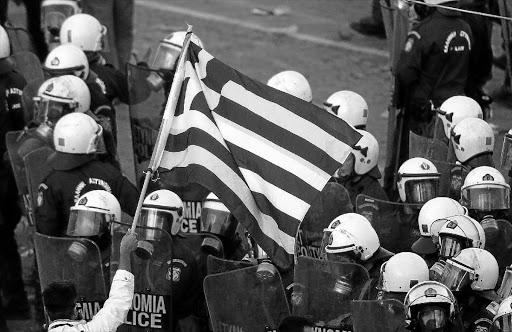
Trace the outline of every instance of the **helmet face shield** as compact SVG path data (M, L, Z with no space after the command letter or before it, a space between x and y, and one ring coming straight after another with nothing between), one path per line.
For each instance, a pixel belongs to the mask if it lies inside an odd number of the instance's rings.
M448 260L444 269L440 282L446 286L453 291L458 291L462 290L465 286L469 286L472 281L472 275L474 274L474 270L458 262L452 260Z
M468 241L462 238L452 237L444 235L440 235L440 243L439 256L446 258L450 258L455 256L461 252L461 251L467 247L466 242Z
M438 196L439 178L427 178L423 179L413 179L409 180L404 183L404 188L406 197L408 203L419 204L425 203L431 199Z
M181 48L165 42L161 42L158 47L153 64L153 68L173 70L175 66L177 60L181 52Z
M201 211L201 231L223 236L230 238L235 234L236 228L238 224L229 211L212 208L207 207L206 202Z
M491 332L512 331L512 315L508 314L501 316L495 320L492 327L491 328Z
M468 209L485 211L502 210L508 209L510 206L510 189L505 187L497 186L490 187L489 185L485 187L472 187L464 188L461 193L464 204Z
M512 295L512 269L511 267L507 267L503 277L501 285L497 292L498 296L503 299L504 299Z
M348 252L334 253L327 253L327 260L330 261L338 262L343 263L359 263L360 261L356 252L354 251L346 251Z
M75 9L72 5L58 4L54 4L52 5L41 6L41 11L42 23L45 28L53 35L57 37L59 36L60 28L65 20L69 17L75 14Z
M444 328L446 326L447 320L446 311L441 308L437 306L427 306L422 308L418 314L418 322L420 326L425 328L421 330L436 330Z
M108 225L106 213L92 210L86 210L78 209L71 207L67 233L68 236L77 237L87 237L100 235L103 231Z
M157 231L149 228L161 229L166 231L170 231L175 220L173 212L167 210L152 208L142 208L138 225L142 227L148 228L143 230L142 239L149 240L156 240L160 239L161 232L157 232Z
M36 121L39 123L49 122L54 124L63 116L70 113L73 113L78 106L77 103L70 100L69 101L48 99L39 97L34 97L34 106L36 114Z

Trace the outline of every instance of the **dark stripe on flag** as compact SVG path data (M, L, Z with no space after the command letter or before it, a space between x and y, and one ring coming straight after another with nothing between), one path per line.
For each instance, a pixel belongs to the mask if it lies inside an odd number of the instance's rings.
M268 200L266 196L259 193L253 192L253 195L256 202L261 211L265 214L271 216L275 219L278 224L280 229L284 232L290 235L295 236L297 229L300 225L300 221L284 213L277 208Z

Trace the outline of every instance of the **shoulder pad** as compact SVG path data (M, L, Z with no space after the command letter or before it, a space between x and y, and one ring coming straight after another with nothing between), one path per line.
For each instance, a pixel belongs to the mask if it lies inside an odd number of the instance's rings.
M489 304L486 308L486 310L492 314L494 316L496 315L499 307L499 303L493 301L489 303Z

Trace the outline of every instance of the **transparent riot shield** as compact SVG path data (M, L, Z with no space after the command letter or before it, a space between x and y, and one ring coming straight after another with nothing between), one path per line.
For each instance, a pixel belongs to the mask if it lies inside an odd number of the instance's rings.
M44 79L44 75L40 60L34 53L27 51L21 51L11 55L11 59L12 59L15 65L15 70L22 74L26 81L29 83L35 80L39 80Z
M101 308L108 295L104 277L104 272L99 248L94 242L88 239L80 238L53 237L35 233L34 240L40 283L43 291L53 281L70 280L74 282L78 293L78 302L81 306L84 319L90 320Z
M393 73L395 73L401 52L402 52L411 25L411 21L409 18L409 6L405 1L395 0L380 0L382 15L388 43L388 48L390 53L391 67Z
M246 261L236 261L224 259L209 255L207 258L207 273L208 275L221 273L240 269L253 266L256 264Z
M369 220L379 236L381 246L386 249L395 253L407 251L411 251L411 246L420 236L419 228L417 220L422 204L412 204L391 202L377 199L361 194L356 199L356 212L364 216Z
M25 168L30 201L34 210L39 203L39 199L43 199L38 197L38 189L40 184L49 173L51 169L47 162L47 158L55 151L49 147L43 147L29 153L23 158L26 169ZM37 223L35 216L33 216L33 224Z
M482 228L484 228L486 240L485 250L489 251L495 257L498 262L499 268L499 276L502 277L507 266L512 265L512 226L509 221L502 219L485 219L481 221Z
M42 84L46 80L43 78L41 79L37 79L30 82L24 87L23 92L22 98L24 117L25 124L30 124L34 120L35 120L37 116L36 111L34 107L34 103L33 99L37 94L38 90Z
M135 292L132 305L124 324L117 329L118 332L127 331L131 332L138 331L170 331L172 326L172 282L174 275L181 272L172 268L172 238L168 233L160 229L153 228L137 227L136 232L138 236L139 244L137 249L131 256L131 269L135 279ZM119 252L121 240L131 226L126 224L112 223L112 233L113 231L110 261L110 276L112 279L119 264Z
M201 256L206 262L206 257L210 254L219 257L224 257L224 250L222 246L222 242L218 237L212 234L208 233L185 233L184 236L183 242L193 253L197 260L201 260ZM211 251L207 249L211 246L204 248L203 243L211 243L213 242L221 244L219 251Z
M350 302L356 299L365 299L368 295L369 275L366 269L359 264L335 262L304 257L298 257L298 263L295 267L294 276L294 289L292 295L292 311L294 315L310 317L317 326L321 326L335 330L352 330Z
M323 230L328 227L331 221L340 215L349 212L353 212L353 207L350 201L350 198L345 188L341 185L335 182L328 182L312 204L300 226L296 241L296 252L298 256L305 256L315 258L321 258L322 254L322 249Z
M508 20L502 19L501 22L503 44L507 61L507 74L512 80L512 22ZM504 17L508 17L508 18L512 17L512 5L510 1L504 0L497 0L499 8L500 15Z
M258 266L246 268L207 276L204 280L204 291L212 325L214 332L240 331L247 332L261 332L267 329L276 330L281 320L290 315L290 313L280 275L276 274L273 279L258 280L257 274Z
M143 171L147 168L156 140L161 119L161 115L166 101L163 85L163 80L158 72L142 66L138 66L128 63L127 66L127 75L130 103L129 107L130 121L132 134L135 168L137 179L137 183L141 186L140 179L143 176Z
M404 307L403 303L394 299L385 299L387 300L357 301L352 301L351 306L354 331L361 332L406 332L406 325Z

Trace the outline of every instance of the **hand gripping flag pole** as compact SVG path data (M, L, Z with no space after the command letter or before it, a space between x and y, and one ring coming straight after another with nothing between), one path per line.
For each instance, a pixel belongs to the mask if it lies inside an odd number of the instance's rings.
M145 173L145 177L131 229L131 233L135 232L142 206L146 193L149 182L152 176L157 170L160 164L166 143L171 127L184 78L185 70L185 61L189 46L193 26L188 25L187 31L182 50L178 60L177 68L173 80L169 95L158 134L157 139L148 168Z

